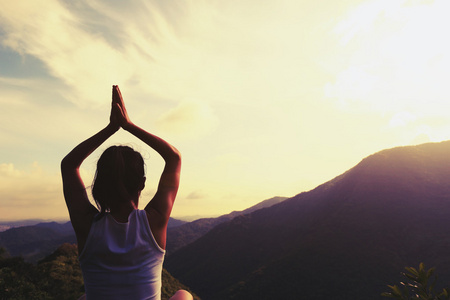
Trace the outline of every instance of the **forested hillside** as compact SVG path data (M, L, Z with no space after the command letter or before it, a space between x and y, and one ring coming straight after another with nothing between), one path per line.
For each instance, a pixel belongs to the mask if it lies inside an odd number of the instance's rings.
M277 205L248 214L219 225L193 243L174 253L167 258L166 268L205 299L359 299L381 299L380 294L386 290L386 284L401 281L400 272L407 266L416 266L421 262L430 267L435 266L440 270L442 282L450 282L450 197L450 141L384 150L366 158L353 168L343 174L311 191L302 193Z
M167 254L169 255L179 249L193 242L208 232L216 226L227 221L229 221L238 216L245 215L260 209L269 207L279 203L287 199L286 197L274 197L263 201L249 208L242 211L234 211L216 218L203 218L174 227L168 228L167 237Z
M77 258L77 247L73 244L63 244L53 253L42 260L37 264L26 263L22 257L9 257L4 249L0 247L0 299L17 300L75 300L84 294L84 289L82 275ZM189 289L173 277L165 270L163 270L163 278L162 299L167 299L179 289ZM194 299L199 299L196 295Z

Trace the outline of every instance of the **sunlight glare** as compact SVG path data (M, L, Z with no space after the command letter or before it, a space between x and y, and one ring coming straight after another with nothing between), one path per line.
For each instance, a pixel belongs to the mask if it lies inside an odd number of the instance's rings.
M373 1L362 5L356 9L344 20L336 26L336 33L339 37L343 52L346 57L346 64L342 65L341 70L337 73L335 81L326 85L325 90L325 95L330 98L335 98L340 103L354 104L358 102L366 103L367 109L373 109L385 113L409 110L413 113L434 114L438 111L444 112L443 108L448 108L448 98L450 94L444 84L445 78L449 78L450 63L450 42L444 38L446 28L450 28L450 19L445 16L445 12L450 8L450 3L446 1L436 1L427 4L421 3L412 4L407 1Z

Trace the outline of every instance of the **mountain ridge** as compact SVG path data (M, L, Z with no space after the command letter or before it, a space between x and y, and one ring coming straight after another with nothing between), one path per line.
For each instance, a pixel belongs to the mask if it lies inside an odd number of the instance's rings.
M301 294L306 299L379 299L387 284L397 280L403 267L424 261L428 265L440 264L439 268L445 272L450 271L450 260L444 255L450 244L450 222L446 216L450 213L450 141L439 143L430 143L417 146L401 147L383 150L369 156L344 173L310 191L301 193L269 208L260 210L219 225L193 243L186 246L167 258L166 268L179 279L192 288L202 297L209 299L252 298L269 299L290 297Z
M228 221L238 216L247 214L279 203L287 199L286 197L277 196L265 200L242 211L234 211L216 218L203 218L172 228L168 228L167 237L167 248L166 250L168 255L193 242L211 230L211 229L220 224Z
M0 232L0 247L4 247L11 256L21 256L28 262L36 263L41 259L50 254L61 245L65 243L73 244L77 242L70 220L62 223L51 221L47 221L32 225L28 225L10 228L4 231ZM187 222L171 218L169 219L169 227L182 225ZM27 224L27 222L23 223L18 220L17 224Z
M41 259L50 254L62 244L67 243L76 243L76 238L70 221L62 222L50 221L46 220L32 225L27 225L10 228L4 231L0 232L0 247L4 247L11 256L21 256L28 262L36 263ZM272 205L286 199L286 197L274 197L263 201L253 206L242 211L235 211L217 218L209 218L201 219L191 222L183 221L170 217L168 227L168 235L167 252L168 254L192 241L205 233L216 225L231 219L236 216L241 214L248 213L260 208ZM30 223L26 220L24 221L16 221L11 224L21 225ZM177 239L177 235L183 238ZM35 222L39 220L29 220ZM189 225L184 228L183 225ZM193 225L188 224L193 223Z

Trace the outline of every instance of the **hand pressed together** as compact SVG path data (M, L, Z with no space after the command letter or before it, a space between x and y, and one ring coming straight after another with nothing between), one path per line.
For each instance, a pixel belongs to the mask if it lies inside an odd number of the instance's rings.
M129 117L119 88L117 85L113 85L112 98L112 107L110 121L113 125L121 127L126 130L132 123Z

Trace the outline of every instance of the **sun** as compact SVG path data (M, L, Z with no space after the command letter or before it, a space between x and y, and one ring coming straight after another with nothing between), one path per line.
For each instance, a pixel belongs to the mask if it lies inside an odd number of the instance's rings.
M334 100L345 108L358 107L385 114L409 115L411 120L421 118L443 117L449 107L448 101L450 93L446 86L446 78L450 78L450 43L446 37L447 28L450 28L450 20L444 13L450 9L450 1L391 1L368 1L351 10L335 27L333 32L338 42L334 58L334 80L325 85L325 96Z

